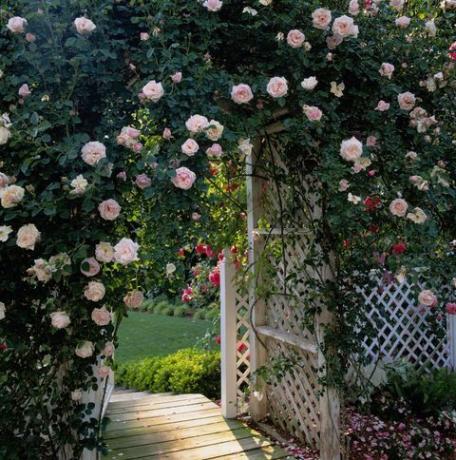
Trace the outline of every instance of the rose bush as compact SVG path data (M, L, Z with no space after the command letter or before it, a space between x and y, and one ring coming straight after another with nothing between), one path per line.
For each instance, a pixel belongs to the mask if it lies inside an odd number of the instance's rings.
M290 300L290 308L303 308L306 299L288 293L297 279L308 279L306 295L323 302L335 315L335 326L325 331L330 371L327 383L342 385L346 363L368 329L354 285L373 283L368 274L381 274L385 283L406 278L425 283L424 305L432 310L432 325L438 330L451 293L441 286L454 286L455 171L453 6L447 1L439 12L406 11L400 2L355 1L335 7L328 2L206 0L135 0L114 2L8 0L2 3L0 46L0 88L2 116L0 121L1 277L0 355L1 453L12 458L55 458L60 447L72 444L76 458L82 446L95 447L98 425L95 416L84 421L82 414L91 409L70 396L97 385L91 368L116 342L112 318L124 315L124 296L131 305L139 303L140 295L126 296L135 289L141 291L155 262L150 252L138 263L138 241L166 248L177 245L190 226L209 223L211 211L204 207L216 201L208 192L219 169L229 178L223 197L229 201L246 158L255 151L255 173L264 179L264 193L275 188L281 205L276 219L281 228L310 226L313 237L306 240L308 251L299 264L286 273L283 289ZM282 259L281 243L267 240L265 259ZM280 143L285 175L269 155L273 144ZM305 200L309 175L318 194L314 207ZM330 264L333 280L313 276L315 268ZM317 302L304 310L310 325L319 311ZM268 282L261 292L264 296L278 289ZM322 210L322 219L314 220L315 207Z

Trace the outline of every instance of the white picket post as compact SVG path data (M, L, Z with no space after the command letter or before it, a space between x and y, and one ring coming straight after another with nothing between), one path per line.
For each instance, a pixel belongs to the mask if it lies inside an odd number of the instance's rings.
M237 325L236 293L233 280L234 274L234 268L229 259L229 251L225 250L223 262L221 264L221 287L220 291L221 299L221 385L222 413L225 418L235 418L237 415L237 361L236 357Z
M456 315L447 315L447 333L448 337L449 355L449 368L456 372Z

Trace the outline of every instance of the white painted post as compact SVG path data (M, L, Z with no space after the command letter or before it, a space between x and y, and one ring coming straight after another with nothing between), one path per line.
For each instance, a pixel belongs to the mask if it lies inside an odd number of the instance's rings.
M456 315L447 315L447 330L449 350L449 366L451 370L456 371Z
M256 297L257 282L262 282L258 277L258 261L264 248L264 241L257 231L259 218L262 217L263 212L261 199L262 193L261 187L262 183L261 179L254 177L256 160L261 148L261 139L257 139L252 154L247 157L246 164L247 186L248 231L249 253L249 263L252 276L249 292L249 306L252 310L252 321L254 327L262 326L266 326L266 306L264 300ZM250 359L251 373L253 385L249 406L250 414L254 420L260 420L266 417L267 413L267 405L266 384L254 373L266 364L267 357L267 353L265 348L256 335L252 327L249 334L250 340Z
M221 288L220 292L221 298L221 385L222 413L225 418L235 418L237 415L237 361L236 352L237 330L237 324L236 289L233 281L234 275L234 267L232 263L229 259L229 251L224 249L224 258L221 264Z

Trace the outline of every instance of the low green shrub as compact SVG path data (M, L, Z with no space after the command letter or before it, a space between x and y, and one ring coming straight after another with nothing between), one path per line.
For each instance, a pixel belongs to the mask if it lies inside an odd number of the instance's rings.
M205 320L206 318L206 314L207 312L203 309L198 309L200 310L196 310L193 314L193 319L201 320Z
M167 316L173 316L174 312L174 309L170 306L168 306L161 309L160 314Z
M135 362L120 365L116 374L117 383L122 386L142 391L184 393L201 393L211 398L220 398L220 353L195 349L184 349L164 357L151 357Z
M215 319L219 317L220 313L219 309L211 309L209 310L208 310L205 316L206 320L211 320Z
M184 306L176 306L173 312L174 316L178 317L182 317L186 316L187 312L187 308Z

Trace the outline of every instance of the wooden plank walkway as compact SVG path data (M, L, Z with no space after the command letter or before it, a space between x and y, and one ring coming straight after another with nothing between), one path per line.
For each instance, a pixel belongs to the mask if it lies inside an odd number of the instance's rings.
M111 460L126 460L130 459L155 460L161 459L184 460L229 459L233 460L282 459L293 459L286 452L260 433L237 420L227 420L222 417L220 408L206 397L199 394L181 395L162 394L158 395L141 393L126 393L112 398L106 414L111 420L106 429L104 435L108 448L108 454L103 458Z

